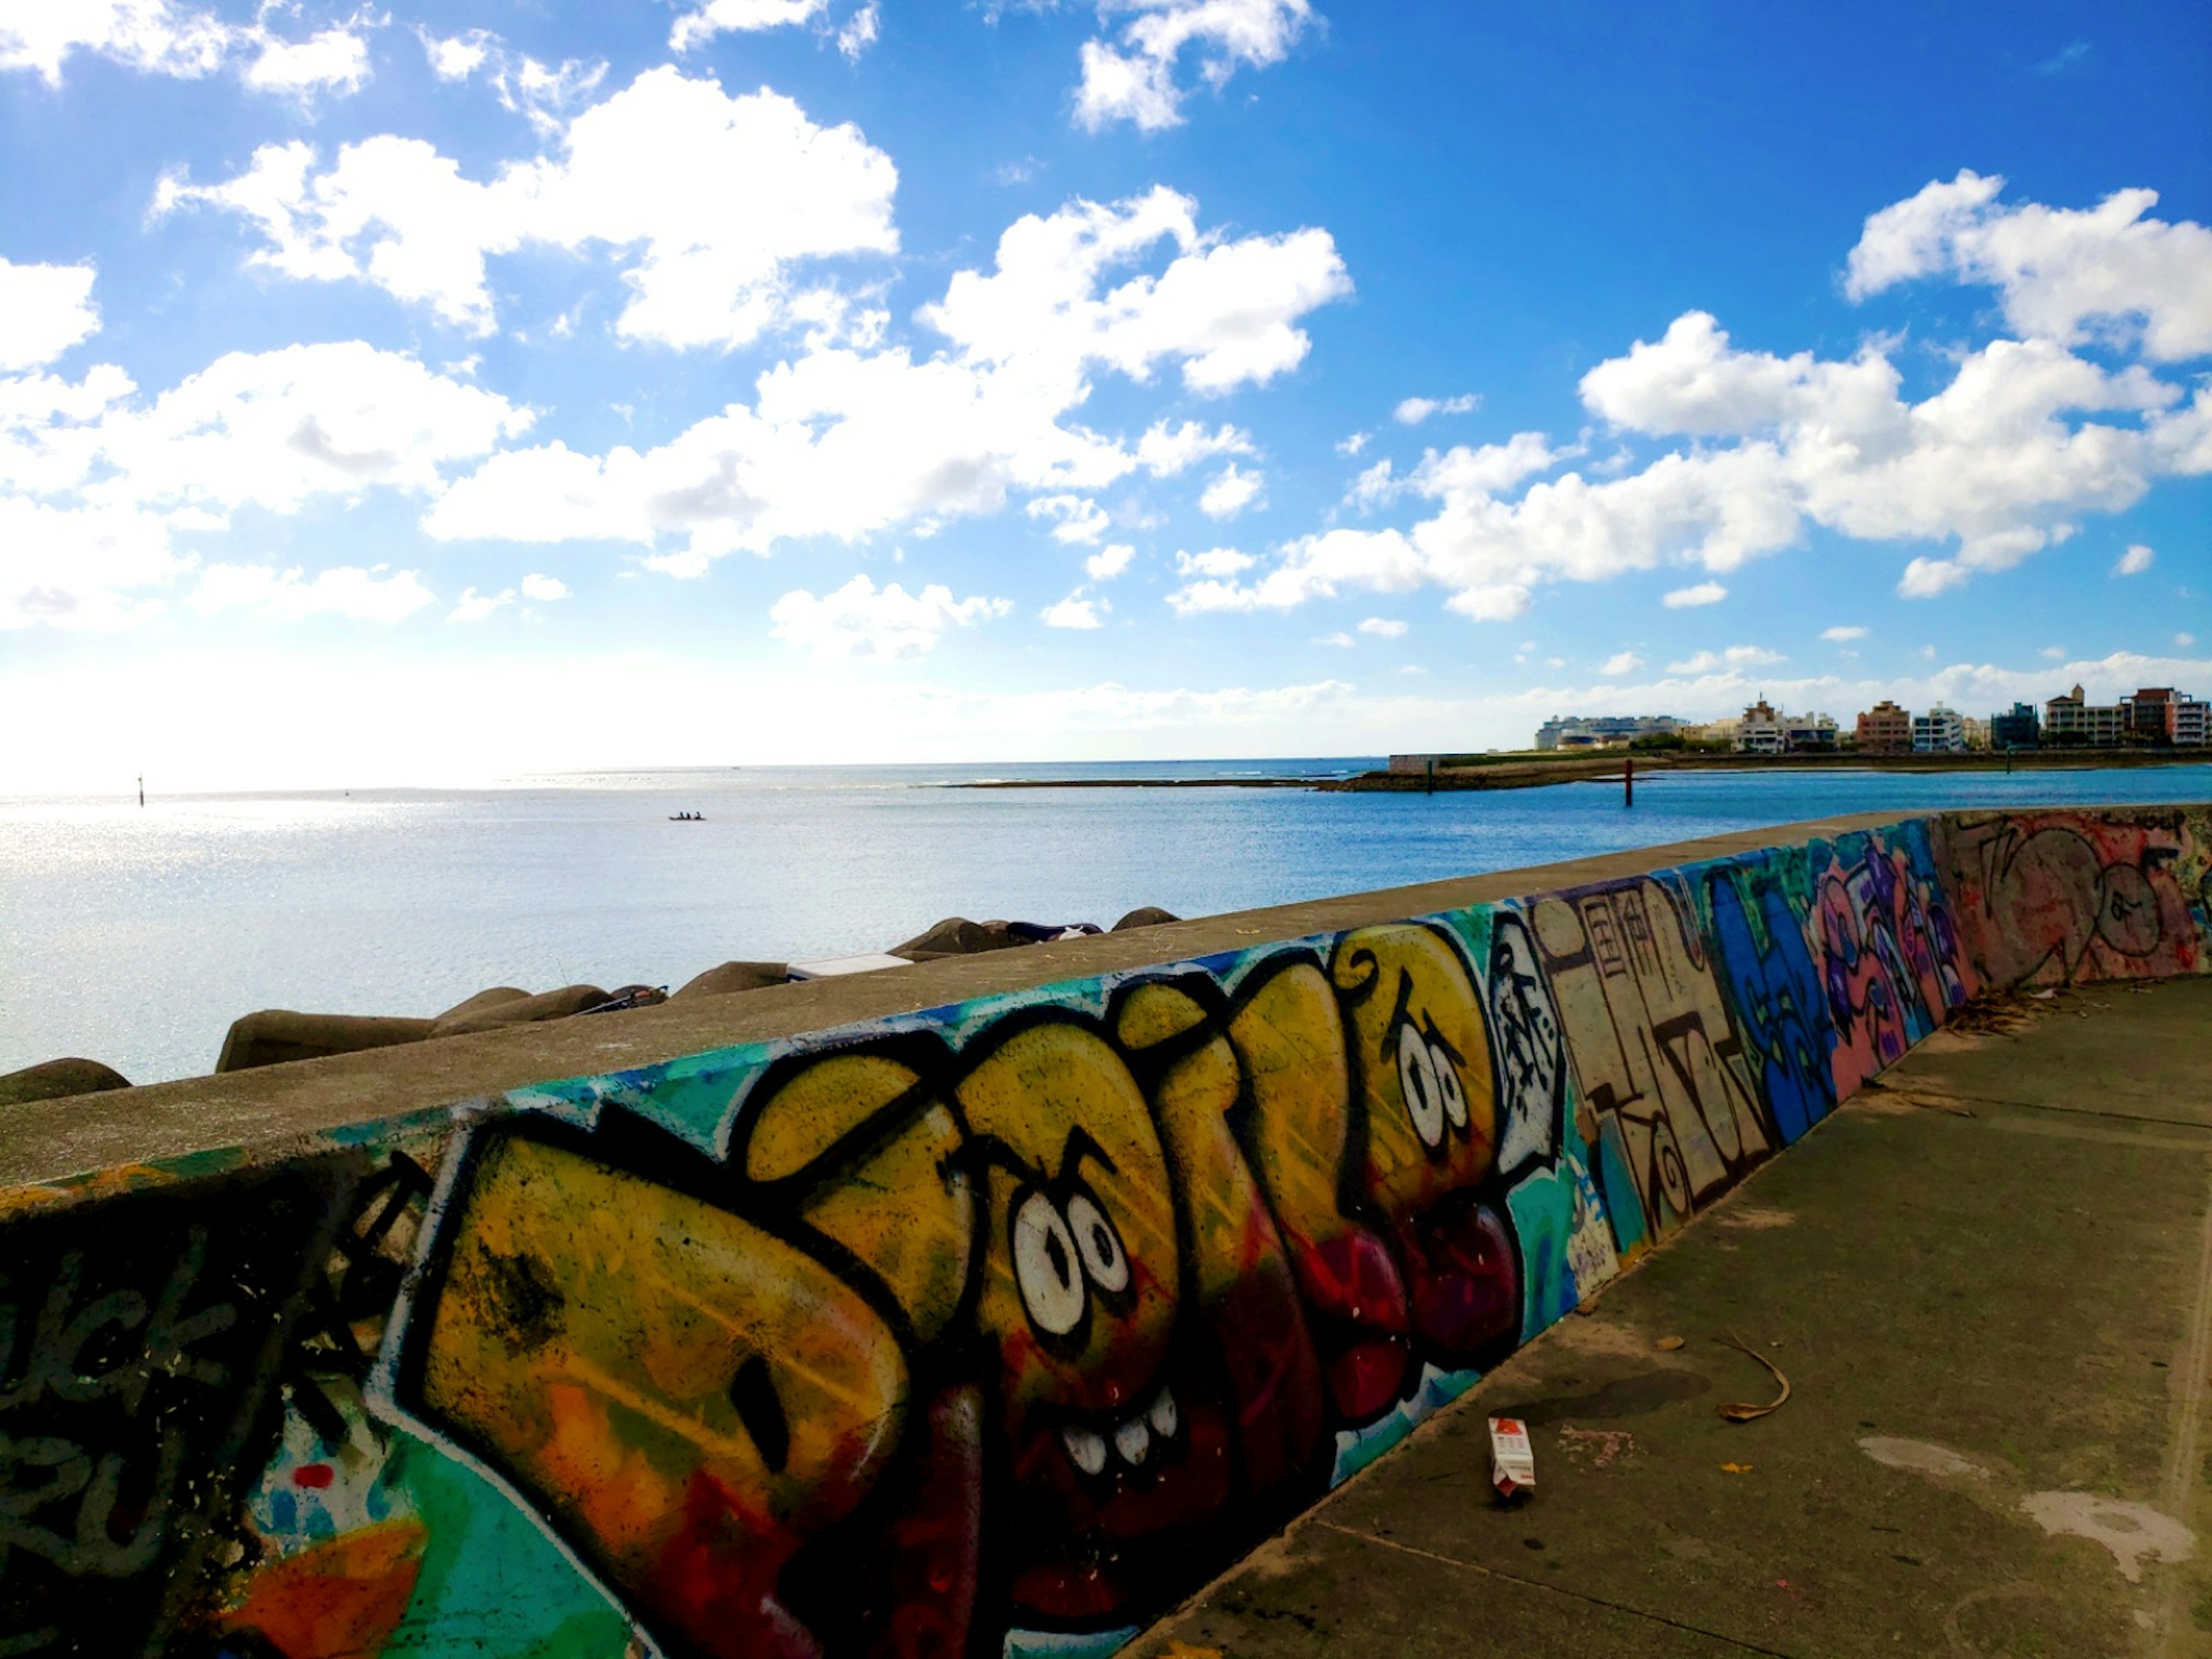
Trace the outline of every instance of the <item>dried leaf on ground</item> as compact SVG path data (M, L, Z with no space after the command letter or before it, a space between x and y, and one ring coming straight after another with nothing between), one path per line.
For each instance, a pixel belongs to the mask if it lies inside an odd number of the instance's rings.
M1733 1422L1749 1422L1763 1418L1779 1409L1790 1398L1791 1388L1786 1376L1771 1361L1734 1336L1714 1339L1736 1348L1755 1360L1770 1372L1780 1386L1781 1392L1772 1402L1764 1405L1740 1402L1723 1403L1717 1408L1723 1419Z

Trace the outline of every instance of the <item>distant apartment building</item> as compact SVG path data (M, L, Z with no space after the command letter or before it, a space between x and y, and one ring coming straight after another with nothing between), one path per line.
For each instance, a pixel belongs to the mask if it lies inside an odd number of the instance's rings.
M1856 743L1859 750L1873 752L1903 752L1913 747L1913 725L1911 714L1889 699L1883 699L1870 710L1860 713L1856 720Z
M1991 744L1990 720L1968 715L1960 715L1960 722L1966 749L1978 750L1987 750Z
M1763 699L1747 708L1736 723L1732 744L1735 752L1759 755L1832 751L1838 744L1838 726L1832 716L1816 713L1794 715L1778 713Z
M1683 722L1670 716L1553 716L1537 729L1534 747L1541 750L1626 745L1638 737L1672 733L1682 728Z
M2117 747L2127 723L2126 712L2118 705L2094 705L2087 702L2083 689L2078 683L2070 691L2048 700L2045 706L2045 742L2053 746Z
M1967 744L1963 720L1958 713L1939 703L1926 712L1911 718L1911 749L1917 753L1964 751Z
M1988 721L1990 746L1998 750L2035 747L2040 740L2041 723L2033 704L2017 701L2008 712L1992 714Z
M2122 698L2119 704L2123 717L2123 740L2130 744L2160 744L2169 741L2169 711L2176 695L2172 687L2158 688L2139 688L2133 696Z
M2176 747L2203 747L2212 744L2212 705L2191 696L2177 697L2169 708L2169 739Z

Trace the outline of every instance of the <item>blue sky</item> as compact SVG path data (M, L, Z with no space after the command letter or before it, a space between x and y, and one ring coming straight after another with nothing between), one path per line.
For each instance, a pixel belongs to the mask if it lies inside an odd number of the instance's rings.
M1520 744L1553 712L1732 713L1756 693L1844 720L1881 695L1979 711L2082 681L2100 694L2167 682L2212 696L2212 27L2196 7L1336 6L1320 0L1114 0L1095 6L722 0L631 7L200 8L179 0L0 0L0 691L15 711L7 788L109 787L143 767L184 784L433 781L606 765L1311 754Z

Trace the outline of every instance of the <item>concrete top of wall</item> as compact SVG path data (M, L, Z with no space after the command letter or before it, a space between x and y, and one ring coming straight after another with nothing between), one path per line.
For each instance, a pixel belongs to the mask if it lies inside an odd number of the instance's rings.
M1200 918L1092 937L917 964L907 969L673 1001L651 1008L541 1024L8 1108L0 1151L0 1187L29 1184L231 1147L272 1156L307 1137L351 1124L387 1120L551 1080L647 1066L698 1053L897 1015L985 996L1199 957L1222 951L1601 882L1705 860L1878 827L1912 815L1892 811L1823 819L1542 866Z

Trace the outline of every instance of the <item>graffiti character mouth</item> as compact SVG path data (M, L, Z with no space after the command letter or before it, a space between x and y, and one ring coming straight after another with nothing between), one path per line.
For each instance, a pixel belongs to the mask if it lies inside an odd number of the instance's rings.
M1088 1482L1124 1485L1152 1474L1172 1460L1180 1443L1181 1415L1170 1389L1164 1385L1145 1408L1124 1419L1097 1424L1070 1423L1061 1427L1060 1441L1069 1462Z

